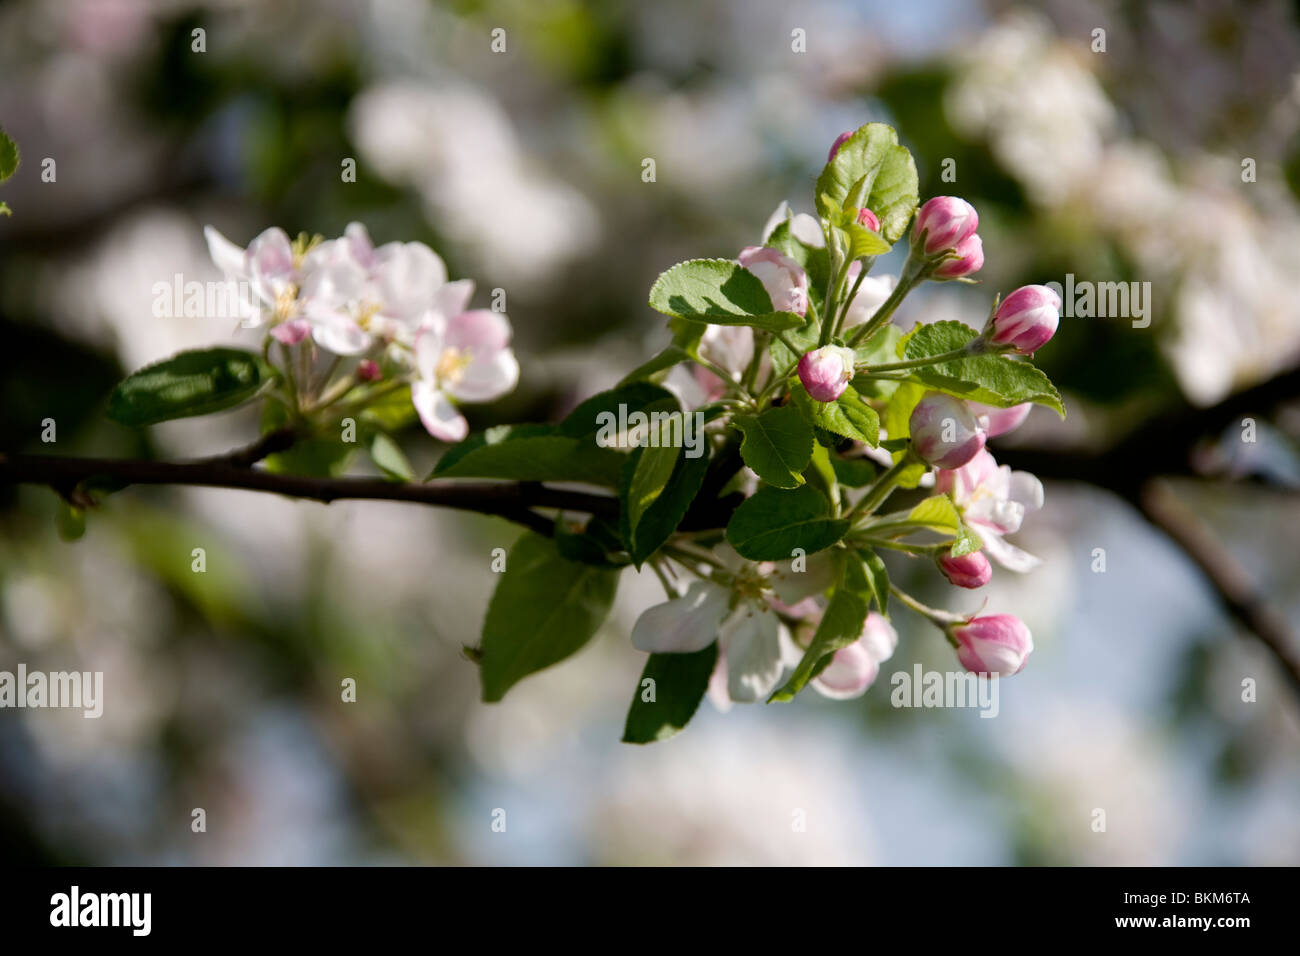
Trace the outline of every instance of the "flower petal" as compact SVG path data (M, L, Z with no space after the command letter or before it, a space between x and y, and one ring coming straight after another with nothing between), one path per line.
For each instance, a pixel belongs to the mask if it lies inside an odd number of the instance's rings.
M204 227L204 234L211 258L216 266L227 276L245 279L245 250L237 246L213 227L209 225Z
M777 616L771 612L746 602L722 627L727 636L728 678L728 695L735 702L752 702L765 698L775 687L784 669L784 664Z
M650 653L688 653L702 650L717 639L720 626L727 613L730 598L729 591L712 582L700 580L691 584L686 594L649 608L641 614L634 625L631 638L634 648Z
M432 436L446 442L453 443L461 441L468 436L468 423L447 396L439 390L429 381L419 380L411 385L412 400L423 425Z

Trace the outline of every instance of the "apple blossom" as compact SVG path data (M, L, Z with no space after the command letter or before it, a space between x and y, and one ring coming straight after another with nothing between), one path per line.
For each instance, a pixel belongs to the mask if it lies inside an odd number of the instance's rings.
M992 578L992 568L987 558L979 550L965 555L955 557L945 554L938 557L937 564L944 575L954 586L970 589L975 589L986 585Z
M988 555L1007 569L1024 573L1040 564L1039 559L1006 542L1002 537L1019 530L1025 514L1042 507L1044 496L1041 482L1031 474L1000 466L987 450L981 450L968 462L957 470L941 470L936 474L935 491L950 494L966 523L976 530Z
M803 317L807 313L809 280L805 270L793 259L774 249L757 246L749 246L742 250L738 258L741 265L758 277L770 297L775 310L792 312Z
M981 239L976 233L961 241L954 249L956 257L943 261L936 266L932 274L935 279L954 279L967 276L982 268L984 261Z
M921 243L926 255L933 256L958 247L976 233L979 221L977 212L967 201L956 197L943 196L932 198L922 205L916 215L913 233L914 242Z
M886 301L899 282L897 276L887 274L866 276L859 284L858 279L863 265L859 259L850 264L847 275L847 288L852 289L856 286L857 291L847 309L843 325L845 330L861 324L869 320Z
M1000 303L985 331L985 335L992 344L1011 346L1020 353L1033 354L1052 338L1059 324L1061 300L1058 294L1048 286L1029 285L1018 288Z
M965 624L953 627L950 632L956 644L958 660L967 671L992 675L1007 676L1018 673L1024 666L1033 648L1032 636L1025 624L1013 615L1002 614L978 617Z
M943 393L931 391L925 394L912 411L909 422L913 450L926 462L944 469L953 469L964 465L983 449L986 437L975 415L966 402Z
M854 374L855 355L851 349L838 346L826 346L805 353L796 365L799 378L810 397L820 402L835 402L845 391Z
M824 696L833 699L851 699L862 695L878 677L880 664L891 657L897 645L897 633L887 619L872 611L867 617L859 640L834 652L831 662L810 682L812 687Z
M416 378L411 385L412 401L426 430L441 441L458 442L468 436L468 424L451 399L483 403L504 395L514 387L519 377L519 366L510 347L511 327L503 315L486 310L467 310L449 318L431 309L424 318L414 344Z

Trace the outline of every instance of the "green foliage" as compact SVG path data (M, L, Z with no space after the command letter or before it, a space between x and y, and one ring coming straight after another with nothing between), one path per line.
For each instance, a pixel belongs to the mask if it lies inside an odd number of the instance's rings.
M775 311L770 297L758 277L732 260L698 259L677 264L659 276L651 289L649 303L652 308L666 315L695 322L722 325L740 325L773 331L796 328L804 324L804 318L792 312Z
M956 359L912 370L909 378L928 387L962 398L1000 407L1007 407L1027 402L1047 405L1064 418L1065 411L1059 394L1047 376L1025 359L998 354L983 354ZM896 351L900 359L912 360L960 349L978 337L978 332L961 322L943 321L926 325L919 325L899 341Z
M620 495L623 505L620 510L621 534L632 560L638 567L672 535L690 507L702 485L709 466L708 456L688 457L685 449L675 449L675 465L660 493L643 508L634 527L631 521L631 510L627 503L632 479L639 470L639 459L651 449L636 449L624 469L625 483Z
M791 387L792 398L816 426L841 437L864 442L874 448L879 444L880 421L878 413L866 403L852 386L848 387L838 400L831 402L819 402L811 398L800 383Z
M523 534L509 553L505 570L489 604L479 649L479 663L484 702L499 701L516 682L572 655L589 641L606 617L617 588L618 572L571 561L561 556L554 542L531 532Z
M768 409L759 415L735 415L733 423L744 435L741 450L742 459L764 482L779 488L795 488L804 483L802 472L807 467L812 454L814 439L813 433L800 410L792 405Z
M697 652L653 654L648 659L637 686L627 716L622 740L627 743L642 744L667 739L681 731L695 714L705 694L718 657L718 649L716 642ZM645 700L652 692L654 700Z
M727 541L744 557L757 561L790 559L797 547L810 554L823 550L840 540L849 528L849 521L833 517L830 503L820 491L806 484L794 490L761 488L737 508L726 528Z
M214 348L183 352L169 359L146 367L132 374L116 386L109 398L107 413L114 421L131 426L142 426L179 418L203 415L235 407L253 398L275 373L260 356L248 351L229 348Z
M397 481L407 482L416 480L413 469L402 450L392 438L382 432L377 432L371 441L369 448L369 453L372 460L387 476Z
M555 425L502 425L476 434L447 450L435 467L431 478L489 478L523 481L575 481L616 488L627 456L615 450L598 447L593 440L561 435Z
M859 594L848 588L841 586L836 589L831 598L808 648L788 680L770 696L769 702L787 702L793 699L806 684L828 666L835 651L860 639L868 612L868 605Z
M870 123L860 128L842 144L835 156L824 168L816 183L819 211L826 215L838 209L867 207L876 215L881 225L880 235L890 246L903 235L919 202L916 166L909 151L898 143L897 132L886 124Z

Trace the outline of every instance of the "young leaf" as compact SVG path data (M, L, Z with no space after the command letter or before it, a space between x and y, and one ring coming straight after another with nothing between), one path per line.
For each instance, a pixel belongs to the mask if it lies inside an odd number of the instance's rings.
M593 436L597 434L613 435L625 424L630 424L630 417L640 411L647 416L647 425L654 425L653 415L657 412L663 416L680 411L680 403L673 393L654 383L636 380L596 394L579 404L559 425L556 430L561 435L572 437Z
M674 344L668 346L659 353L629 373L619 382L620 386L651 379L651 377L684 361L690 360L692 356L687 350Z
M642 517L663 493L682 453L680 448L665 444L653 444L638 448L630 465L632 474L624 487L623 505L627 515L629 534L634 535Z
M870 484L875 480L877 473L877 468L874 462L863 457L853 458L844 458L832 453L829 458L839 483L844 486L854 488L864 487Z
M868 611L868 604L849 588L839 587L834 592L807 650L787 682L770 696L769 702L789 702L814 677L828 666L835 651L858 640L862 633Z
M800 410L792 405L768 409L759 415L735 415L733 422L745 436L740 450L743 460L764 482L779 488L795 488L805 482L801 474L808 464L812 454L814 439L812 431Z
M937 532L955 534L960 520L957 510L950 497L946 493L929 497L920 502L909 512L907 520L926 527Z
M684 450L678 459L674 470L662 492L644 511L635 529L630 527L628 509L625 503L620 515L620 527L627 550L638 567L674 533L699 492L709 466L709 458L703 454L691 458ZM626 480L630 469L634 470L637 466L630 461L624 472ZM644 448L632 453L632 460L645 452Z
M883 561L877 553L871 550L864 549L857 553L862 562L862 570L865 576L870 598L874 599L881 614L887 614L889 591L889 576Z
M275 373L260 357L252 352L229 348L187 351L133 373L115 387L109 399L107 415L120 424L137 427L174 419L207 414L232 408L252 398Z
M20 162L19 150L15 142L6 134L4 130L0 128L0 181L4 181L12 176L18 167Z
M911 378L931 388L962 398L1000 407L1007 407L1027 402L1042 404L1054 409L1062 418L1066 414L1059 393L1048 377L1027 360L1000 354L987 354L957 359L912 370ZM897 348L899 357L910 360L960 349L979 335L975 330L958 321L942 321L916 327L899 341Z
M842 538L849 528L849 521L831 517L830 503L819 491L807 485L791 490L764 487L738 507L727 526L726 538L741 556L757 561L791 559L795 548L802 548L807 555L826 549Z
M413 469L402 450L393 439L383 432L377 432L370 443L369 452L372 461L392 479L405 482L414 481L415 476Z
M627 715L622 742L641 744L667 739L681 731L693 717L705 693L718 656L716 643L696 652L652 654L646 663Z
M873 447L878 446L880 425L878 413L863 401L855 389L850 385L836 402L818 402L812 399L800 383L791 389L795 400L817 426L836 435L864 442Z
M916 168L910 152L899 144L896 131L885 124L871 123L858 129L840 148L818 178L816 188L820 210L825 215L847 205L870 208L880 220L882 238L891 245L903 235L919 200Z
M500 701L509 688L523 678L563 660L587 644L607 615L617 588L618 572L569 561L559 555L555 542L527 531L510 551L507 564L487 609L479 652L479 663L484 702Z
M775 311L769 296L758 277L732 260L699 259L680 263L660 275L651 289L649 303L652 308L666 315L696 322L724 325L745 325L772 331L796 328L804 325L805 319L795 313Z

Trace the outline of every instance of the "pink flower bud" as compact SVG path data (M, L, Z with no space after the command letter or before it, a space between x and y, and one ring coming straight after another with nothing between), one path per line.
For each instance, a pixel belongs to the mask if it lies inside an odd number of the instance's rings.
M925 254L932 256L957 247L975 233L978 227L978 215L975 209L966 201L956 197L936 197L927 201L917 213L913 233L914 241L922 241L923 236Z
M910 433L914 449L923 460L942 469L956 469L966 464L983 449L986 437L975 416L966 402L940 392L928 392L914 408L909 421Z
M358 364L356 372L357 379L364 382L370 382L377 381L382 375L380 368L376 362L370 359L363 359Z
M774 249L763 247L751 246L743 249L738 258L741 265L758 277L771 299L775 310L791 312L802 316L806 314L808 303L808 275L796 261Z
M957 258L945 260L931 273L935 279L955 279L969 275L979 270L985 264L981 238L977 234L973 234L960 242L955 249Z
M989 439L1008 433L1019 427L1026 419L1032 407L1032 403L1024 403L1007 408L1002 408L971 402L970 405L978 419L985 419L987 423L983 429Z
M820 402L834 402L843 394L854 374L855 355L851 349L835 346L825 346L804 354L798 363L797 370L801 382L810 396Z
M857 217L857 222L874 232L880 232L880 224L878 218L869 208L864 207L859 210Z
M830 148L828 155L828 163L834 159L840 148L853 134L854 130L849 130L844 132L837 137Z
M954 586L970 589L975 589L983 586L991 580L992 572L990 563L982 552L977 551L960 557L945 555L939 558L937 562L942 573Z
M957 643L957 656L963 667L972 672L994 675L1008 676L1019 672L1024 666L1033 646L1032 636L1023 622L1013 615L994 615L975 618L967 624L955 627L951 632Z
M1013 346L1021 354L1032 354L1052 338L1059 324L1061 300L1053 289L1041 285L1028 285L1017 289L1001 302L985 334L993 344Z

